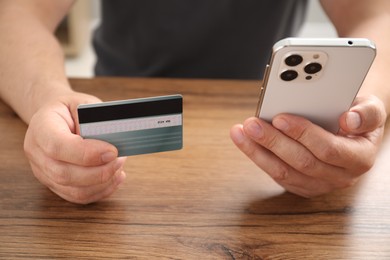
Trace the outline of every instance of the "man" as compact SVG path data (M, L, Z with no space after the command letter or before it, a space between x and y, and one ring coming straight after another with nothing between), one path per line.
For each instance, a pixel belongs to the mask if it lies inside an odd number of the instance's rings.
M103 5L103 24L95 35L94 43L99 59L96 70L99 75L218 77L231 78L260 78L263 66L273 41L292 34L299 23L299 12L303 10L305 1L263 1L253 0L193 1L154 1L105 1ZM64 71L62 50L52 33L72 5L72 0L41 0L27 1L1 0L0 5L0 32L2 36L0 43L0 93L3 100L8 103L29 126L25 138L25 150L36 178L54 192L68 201L84 204L100 200L112 194L126 177L122 169L126 158L117 158L117 150L110 144L95 140L84 140L76 134L76 108L78 104L100 102L95 96L74 92L69 85ZM235 144L255 163L287 190L305 197L311 197L349 186L372 166L383 135L385 121L390 110L390 89L386 73L390 65L390 2L385 0L322 0L322 4L341 37L368 37L377 44L377 57L352 108L340 117L340 125L343 134L333 135L302 118L290 115L279 115L269 124L257 118L250 118L241 125L232 126L231 137ZM262 15L269 19L276 16L276 20L261 21ZM123 24L130 20L129 31ZM122 24L120 31L111 29ZM119 3L133 7L120 8ZM267 43L257 48L262 39ZM117 37L129 33L128 37ZM151 42L151 38L162 42ZM114 44L121 39L125 41Z

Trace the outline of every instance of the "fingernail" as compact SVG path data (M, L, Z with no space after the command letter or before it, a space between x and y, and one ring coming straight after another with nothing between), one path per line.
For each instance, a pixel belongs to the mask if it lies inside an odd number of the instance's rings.
M113 161L116 157L116 154L114 152L110 151L111 152L106 152L101 155L101 160L105 163Z
M246 128L246 132L251 136L255 138L259 138L263 137L263 128L256 122L250 122L248 126Z
M346 123L348 127L348 128L353 129L351 130L358 129L361 125L361 118L359 114L360 113L354 112L348 112L347 116L346 117Z
M288 122L284 119L279 118L275 118L273 121L273 126L282 131L286 131L287 130L289 126Z
M244 134L241 127L236 127L236 126L232 128L231 129L230 135L235 144L240 144L244 142Z
M123 167L123 163L119 160L116 160L115 164L114 165L114 170L116 171L122 168Z
M126 173L124 171L120 171L118 175L116 177L116 182L118 185L123 182L126 178Z

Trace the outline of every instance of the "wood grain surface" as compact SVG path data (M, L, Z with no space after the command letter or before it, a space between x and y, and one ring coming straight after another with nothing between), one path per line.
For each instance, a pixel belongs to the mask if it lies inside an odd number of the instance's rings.
M313 199L305 199L285 192L241 153L230 140L229 131L231 126L254 114L257 100L259 82L249 81L154 79L97 78L93 79L75 79L70 82L76 90L93 94L106 101L112 100L182 93L184 101L184 149L177 151L129 157L124 168L128 174L126 181L114 195L104 201L84 206L69 203L56 196L34 178L23 151L23 142L26 126L9 107L0 102L0 258L5 259L180 259L390 259L390 134L386 135L375 166L356 186Z

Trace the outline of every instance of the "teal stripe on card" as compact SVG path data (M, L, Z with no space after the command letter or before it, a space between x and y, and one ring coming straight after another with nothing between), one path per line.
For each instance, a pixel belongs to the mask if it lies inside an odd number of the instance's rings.
M85 136L85 138L92 139L96 139L108 142L112 144L117 147L120 156L125 156L141 154L151 153L181 149L183 145L182 136L183 138L182 126L175 126L171 127L166 127L153 129L149 129L116 133L110 134L106 134L95 136Z

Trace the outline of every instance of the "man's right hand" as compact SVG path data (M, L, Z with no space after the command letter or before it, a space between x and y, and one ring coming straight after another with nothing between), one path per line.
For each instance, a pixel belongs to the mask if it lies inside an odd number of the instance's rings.
M51 102L40 108L34 115L29 124L24 143L24 149L36 178L54 192L64 199L74 203L85 204L91 203L102 199L111 195L124 180L126 175L122 169L126 159L117 157L117 149L112 145L103 141L83 139L78 133L77 126L78 124L76 112L77 106L82 103L93 103L100 102L98 98L88 95L74 92L68 95L59 97L56 101Z

